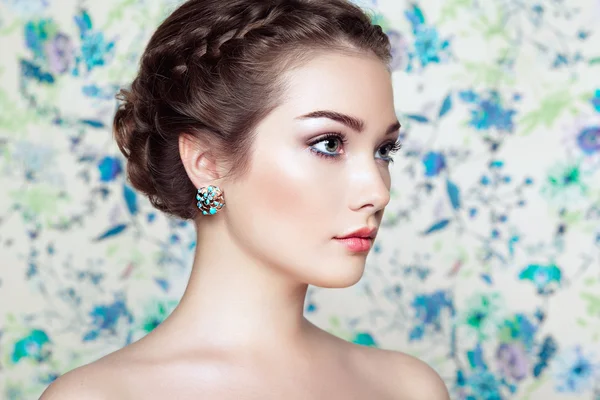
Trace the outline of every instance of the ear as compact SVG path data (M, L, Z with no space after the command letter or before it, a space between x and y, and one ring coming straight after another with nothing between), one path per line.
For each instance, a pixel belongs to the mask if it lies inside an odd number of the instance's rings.
M219 167L214 156L209 150L208 144L189 134L181 134L179 137L179 153L186 172L188 176L197 189L199 188L215 184L221 177L219 173Z

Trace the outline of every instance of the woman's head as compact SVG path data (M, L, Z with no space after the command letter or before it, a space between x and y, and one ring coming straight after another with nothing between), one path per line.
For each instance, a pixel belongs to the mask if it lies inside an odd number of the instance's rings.
M360 8L344 0L192 0L185 3L165 20L152 37L143 55L139 72L130 89L122 93L123 102L115 117L115 134L119 147L128 159L128 173L133 186L148 195L154 207L183 219L196 219L198 226L220 224L230 237L256 256L269 254L267 262L287 266L302 280L320 286L336 286L349 284L361 277L362 269L348 265L348 257L364 265L364 253L351 253L335 238L362 227L377 227L389 198L388 156L396 141L398 126L395 116L389 70L390 52L388 39ZM196 189L213 184L223 189L226 206L215 216L199 216L195 198ZM336 264L347 265L345 282L330 281L340 274ZM332 265L331 276L318 271L318 265Z

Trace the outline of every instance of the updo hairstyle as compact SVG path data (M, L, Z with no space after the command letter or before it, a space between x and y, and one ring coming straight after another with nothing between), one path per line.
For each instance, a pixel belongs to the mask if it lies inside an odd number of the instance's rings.
M184 219L194 219L198 212L195 199L196 188L188 177L180 157L178 139L181 134L189 134L209 148L211 152L226 161L230 175L242 174L248 167L255 126L283 100L286 91L281 78L283 72L301 65L319 53L343 52L352 54L369 53L388 65L391 60L389 40L380 27L372 23L369 15L358 6L343 0L189 0L177 8L157 29L150 39L141 58L138 72L129 89L119 91L118 98L121 102L114 118L114 134L118 147L127 159L127 175L133 187L147 196L154 207L168 214Z

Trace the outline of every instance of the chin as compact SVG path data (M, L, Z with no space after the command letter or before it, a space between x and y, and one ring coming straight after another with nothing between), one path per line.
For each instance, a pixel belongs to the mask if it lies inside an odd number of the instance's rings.
M334 262L325 264L321 263L321 267L317 270L308 283L313 286L324 288L346 288L354 285L359 282L363 275L365 268L365 259L357 257L356 259L352 260L347 259L341 262L334 263Z

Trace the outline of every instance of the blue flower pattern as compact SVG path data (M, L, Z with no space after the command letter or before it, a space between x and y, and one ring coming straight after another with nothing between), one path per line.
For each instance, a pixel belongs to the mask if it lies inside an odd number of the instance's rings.
M368 305L335 312L327 305L327 294L310 287L305 314L333 333L364 347L393 347L420 357L440 373L455 400L526 399L600 399L600 269L600 41L594 21L600 19L600 5L592 2L420 1L367 0L359 2L375 11L371 17L390 37L393 58L391 66L403 147L392 169L391 200L365 276L355 289L362 295L353 300ZM111 140L111 123L116 104L114 93L134 75L143 37L148 39L161 18L142 2L102 2L89 9L84 1L73 6L54 0L0 0L4 13L0 21L0 36L15 45L2 51L8 66L0 77L0 119L0 160L4 199L0 213L2 257L11 267L0 269L0 282L15 284L35 309L16 304L0 323L0 347L6 349L2 372L7 378L0 397L14 400L37 398L45 386L65 372L97 357L106 349L127 345L159 324L169 312L159 305L176 303L193 258L196 242L192 224L160 215L127 183L123 159ZM134 286L144 287L143 293L132 291Z

